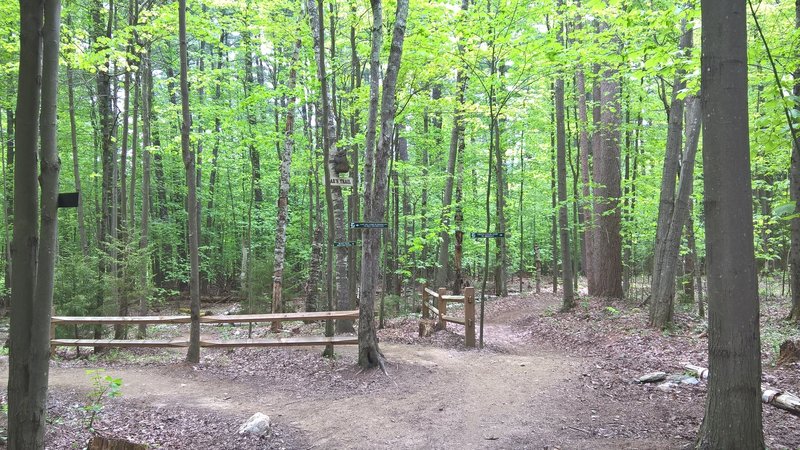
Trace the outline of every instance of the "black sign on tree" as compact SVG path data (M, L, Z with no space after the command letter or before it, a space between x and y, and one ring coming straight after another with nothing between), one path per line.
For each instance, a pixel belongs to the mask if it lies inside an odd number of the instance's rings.
M334 242L333 245L335 247L354 247L357 245L357 241L345 241L343 242Z
M375 228L375 229L388 228L388 223L374 223L354 222L350 222L350 228L356 229Z
M57 206L60 208L75 208L78 206L79 198L79 192L73 192L69 193L58 193Z
M502 232L488 233L472 232L471 235L472 238L504 238L506 234Z

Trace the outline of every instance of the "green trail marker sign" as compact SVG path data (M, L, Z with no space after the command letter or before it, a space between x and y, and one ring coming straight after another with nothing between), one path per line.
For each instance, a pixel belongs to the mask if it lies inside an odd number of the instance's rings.
M334 242L333 245L335 247L353 247L357 246L357 241L346 241L344 242Z
M505 233L501 232L497 233L498 232L492 233L486 233L472 232L471 235L472 238L503 238L505 237Z
M357 229L379 229L388 228L388 223L376 223L354 222L350 222L350 228Z

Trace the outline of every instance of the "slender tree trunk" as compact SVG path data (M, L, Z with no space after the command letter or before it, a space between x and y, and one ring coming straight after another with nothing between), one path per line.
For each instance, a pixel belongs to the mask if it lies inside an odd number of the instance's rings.
M663 329L671 324L674 309L673 304L676 277L678 267L680 246L683 227L689 215L689 201L692 191L694 179L694 164L700 129L700 100L690 95L686 100L686 142L683 154L678 192L663 242L664 250L661 274L662 281L659 285L659 290L652 292L652 298L650 312L650 325L656 328Z
M151 191L151 125L152 93L153 87L151 61L151 56L148 48L142 55L142 142L143 146L142 157L142 198L141 231L139 247L144 250L148 248L150 231L149 227L150 219ZM148 301L146 296L140 296L138 315L146 315L148 310ZM141 274L141 281L143 285L150 285L150 271L148 270ZM137 338L144 338L146 334L146 325L142 324L138 327Z
M81 180L79 166L76 118L74 96L74 82L72 70L70 66L66 67L68 91L70 130L71 143L73 164L72 165L75 188L78 193L79 200L77 209L78 229L82 254L88 256L89 249L85 224L84 207L83 200L84 194L81 187Z
M764 449L760 385L761 367L758 286L754 253L748 115L747 64L747 16L744 2L720 2L712 0L701 0L703 30L701 83L703 119L703 157L706 235L708 267L709 323L709 370L713 375L709 380L704 419L698 435L697 449L739 448Z
M338 135L336 119L333 108L333 104L329 95L326 73L325 54L323 44L325 40L322 14L323 10L321 2L310 0L308 4L312 25L313 40L317 64L317 76L321 86L321 100L325 173L326 203L329 199L329 234L328 252L336 255L336 266L334 270L332 259L329 257L329 272L335 271L335 282L336 306L338 310L349 310L352 306L348 288L348 249L344 247L333 247L333 242L345 241L348 235L346 230L344 204L341 186L330 186L330 178L349 171L349 165L346 154L346 150L337 148ZM339 333L354 332L351 320L338 320L336 326ZM329 296L333 294L332 286L328 287Z
M668 323L672 313L667 314L666 309L672 307L674 292L675 278L664 278L664 267L668 262L666 256L668 247L666 241L671 225L671 221L675 204L675 188L681 154L683 131L684 101L681 96L686 87L685 72L681 69L676 71L673 87L672 98L668 111L668 119L667 142L662 175L655 244L653 274L651 287L650 320L651 325L663 327ZM692 32L684 20L682 27L683 33L679 45L679 53L687 52L692 47Z
M566 167L566 147L564 95L564 81L560 77L555 80L554 86L556 125L558 198L559 202L558 211L558 220L561 248L562 272L563 276L562 283L562 310L568 310L574 307L575 302L574 298L570 239L570 234L568 215Z
M279 189L277 204L277 217L274 253L274 263L272 297L272 313L282 312L282 287L286 242L286 229L288 218L288 203L290 186L291 166L292 155L294 144L294 126L296 97L294 93L297 75L296 66L298 61L301 42L298 38L292 54L289 77L287 88L290 92L287 107L283 151L281 155ZM273 322L273 331L278 331L280 327L280 322Z
M394 130L395 96L397 79L402 55L408 9L408 0L398 0L388 61L385 72L380 111L381 131L374 154L367 153L367 161L375 161L368 174L365 164L365 190L369 189L369 195L365 195L365 220L372 222L381 222L385 216L385 199L387 192L387 169L392 135ZM362 236L362 252L361 299L359 321L359 365L363 368L379 366L383 367L382 357L378 345L374 320L375 286L380 248L379 230L364 230ZM372 65L378 58L382 40L382 7L381 0L371 0L373 15L373 36L371 62L371 77L377 77L378 67ZM377 96L377 79L371 79L371 96ZM369 122L372 129L367 131L367 136L375 136L375 120ZM372 146L367 142L368 148Z
M186 360L190 363L198 363L200 354L200 335L199 322L200 310L199 257L199 238L198 234L197 195L195 155L190 146L190 133L192 122L189 103L187 38L186 33L186 0L179 0L179 40L181 108L182 113L181 136L181 142L182 156L185 169L188 192L186 205L188 218L188 231L187 235L190 257L190 313L191 317L190 342Z

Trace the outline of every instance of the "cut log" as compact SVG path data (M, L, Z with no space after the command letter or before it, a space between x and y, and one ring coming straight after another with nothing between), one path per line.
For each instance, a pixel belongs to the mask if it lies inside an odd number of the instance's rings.
M768 387L762 386L762 402L786 411L793 415L800 417L800 397L788 392L782 391ZM708 378L708 368L687 364L683 365L687 370L694 371L699 378Z
M106 438L101 436L95 435L90 440L88 444L88 450L147 450L147 445L134 443L121 439Z
M780 366L800 361L800 340L786 340L780 345L779 350L779 355L776 364Z
M762 387L762 402L784 410L796 416L800 417L800 397L788 392L784 392L777 390Z

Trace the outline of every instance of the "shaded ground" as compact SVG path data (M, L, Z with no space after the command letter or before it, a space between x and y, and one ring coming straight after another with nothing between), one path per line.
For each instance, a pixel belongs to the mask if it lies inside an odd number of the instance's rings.
M90 434L80 426L85 413L80 409L93 385L85 369L103 367L107 374L123 379L122 398L109 399L94 427L103 434L148 443L155 448L233 449L288 448L681 448L692 443L701 418L705 392L704 383L666 392L631 381L649 371L681 372L681 362L705 363L705 339L695 338L703 324L680 314L674 336L643 330L644 313L625 304L607 305L598 300L585 301L571 314L556 313L559 299L550 293L532 296L514 296L487 303L484 351L464 350L461 326L453 325L429 338L416 337L417 319L395 319L380 333L381 347L389 361L389 377L375 371L362 373L357 369L355 347L336 347L341 356L333 362L318 357L320 349L276 350L206 350L200 365L189 366L182 363L183 353L169 350L116 352L96 358L60 360L52 363L48 448L82 448ZM765 426L769 448L795 448L800 445L799 419L765 406ZM270 438L238 437L238 425L258 410L270 416L275 426ZM780 388L798 392L798 366L777 370L765 364L766 378ZM231 335L246 333L246 327L218 329L214 332ZM7 363L3 362L1 378L6 379ZM774 358L767 347L764 360Z

